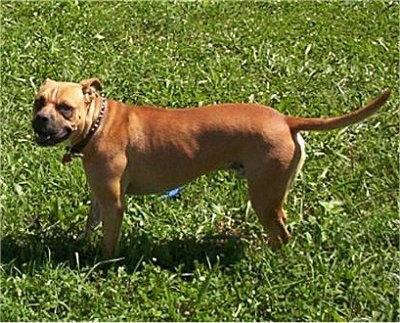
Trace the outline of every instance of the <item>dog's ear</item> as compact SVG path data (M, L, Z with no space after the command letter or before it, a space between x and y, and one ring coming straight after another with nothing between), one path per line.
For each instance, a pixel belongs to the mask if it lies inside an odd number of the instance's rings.
M100 92L101 91L103 87L100 81L96 78L92 78L90 79L84 80L79 83L81 85L83 94L84 94L84 99L86 104L90 104L94 98L98 96L98 92Z
M83 92L85 93L89 93L93 91L98 91L100 92L103 88L103 86L99 79L95 78L91 78L82 81L79 83L82 87Z

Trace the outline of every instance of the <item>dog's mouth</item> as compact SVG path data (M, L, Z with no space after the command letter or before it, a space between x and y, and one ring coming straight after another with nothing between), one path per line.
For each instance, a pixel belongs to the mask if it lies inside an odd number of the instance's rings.
M43 146L53 146L67 139L68 139L72 132L73 131L69 128L65 128L57 132L53 132L44 130L39 130L35 131L35 140L38 145Z

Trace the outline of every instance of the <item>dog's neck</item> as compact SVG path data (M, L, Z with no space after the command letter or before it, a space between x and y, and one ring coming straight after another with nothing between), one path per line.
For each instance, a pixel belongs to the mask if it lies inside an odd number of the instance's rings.
M97 97L87 103L88 107L87 112L85 118L85 126L80 136L76 138L71 138L69 145L67 147L67 152L63 158L63 164L71 161L72 157L83 157L82 152L99 127L106 111L107 102L106 98L102 96L101 97L95 96Z
M87 103L88 106L87 111L85 118L85 127L82 131L82 137L80 141L86 137L91 135L91 132L95 132L100 124L103 117L106 103L106 99L102 96L99 96L96 92L96 96ZM76 143L73 144L76 145Z

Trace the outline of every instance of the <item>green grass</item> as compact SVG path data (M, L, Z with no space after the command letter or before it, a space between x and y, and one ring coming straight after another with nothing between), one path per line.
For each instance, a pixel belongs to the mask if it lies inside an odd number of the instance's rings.
M41 1L17 2L1 1L1 193L1 321L56 321L61 320L150 321L297 321L399 321L399 309L398 128L398 47L399 5L394 1L345 2L289 1L275 2L72 2ZM262 230L253 211L248 207L245 184L226 171L208 175L184 187L182 196L177 202L154 196L128 198L123 227L120 257L107 273L99 269L101 230L96 231L90 239L77 243L74 238L84 226L89 195L80 161L64 166L59 162L64 148L43 149L33 143L30 125L31 108L35 92L46 77L58 80L78 81L95 75L104 82L106 96L131 103L183 107L219 102L258 102L270 105L287 114L307 116L337 115L352 110L374 97L386 86L395 90L390 101L378 115L360 124L339 131L306 134L308 158L303 171L290 195L286 206L292 238L285 248L273 254L261 241Z

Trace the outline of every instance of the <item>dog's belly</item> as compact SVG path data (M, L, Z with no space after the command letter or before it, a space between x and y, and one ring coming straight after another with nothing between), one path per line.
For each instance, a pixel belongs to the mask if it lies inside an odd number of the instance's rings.
M147 194L162 193L188 183L205 174L217 169L224 168L224 163L202 163L198 164L186 163L182 162L174 162L154 163L145 167L139 167L128 175L129 181L126 192L127 194L142 195Z
M241 170L244 174L244 168L241 159L241 154L237 152L237 140L236 143L225 144L224 148L207 145L195 150L197 152L182 149L163 151L156 151L151 153L141 154L134 154L130 160L124 177L128 179L127 194L143 194L162 193L188 183L203 175L219 169L223 169L232 168L238 171Z

